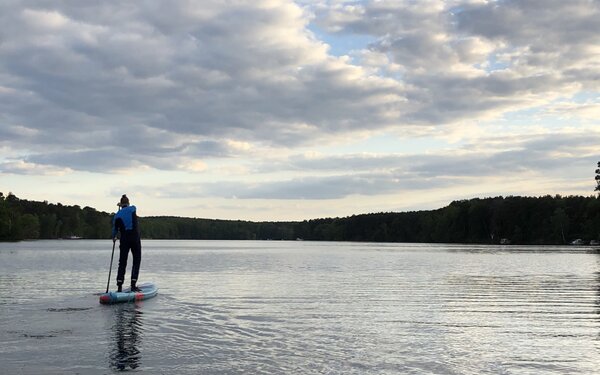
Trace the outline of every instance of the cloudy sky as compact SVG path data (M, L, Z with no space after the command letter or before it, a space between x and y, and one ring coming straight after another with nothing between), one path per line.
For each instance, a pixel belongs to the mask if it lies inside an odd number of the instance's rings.
M28 199L90 206L113 213L120 195L127 192L142 216L163 215L252 220L296 220L373 212L429 209L445 206L452 200L503 195L593 194L595 166L600 154L600 0L398 0L360 1L212 0L152 1L3 0L0 4L0 191Z

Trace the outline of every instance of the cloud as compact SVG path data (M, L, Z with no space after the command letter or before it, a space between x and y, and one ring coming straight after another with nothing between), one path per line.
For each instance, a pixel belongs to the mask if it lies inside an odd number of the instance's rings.
M597 101L589 101L584 103L562 102L547 106L544 110L543 115L551 118L555 118L575 120L582 120L587 122L592 121L596 121L600 116L600 103Z
M207 140L180 140L176 143L171 145L166 142L151 142L154 137L133 137L127 136L115 140L111 146L103 148L89 148L81 150L33 153L24 157L24 163L30 163L42 167L57 168L61 166L78 171L89 171L103 173L131 170L137 168L145 168L149 167L161 170L185 170L197 172L203 170L206 166L202 158L223 158L234 157L246 151L238 142ZM15 169L12 173L18 173L19 169Z
M63 175L70 172L69 168L64 168L50 167L33 163L25 162L21 160L17 160L15 161L8 161L0 162L0 173L5 174L27 175L44 176Z
M415 129L443 129L502 117L511 112L535 108L540 115L595 124L598 111L595 99L579 104L572 99L579 93L599 91L600 6L597 1L483 1L469 0L296 2L277 0L224 3L220 1L124 2L111 0L95 3L26 0L0 3L0 144L15 159L2 166L11 173L30 173L32 165L38 170L109 172L136 169L206 171L209 159L237 159L238 165L252 162L258 170L303 173L295 178L274 178L257 185L237 180L238 188L220 192L216 187L205 192L240 197L282 197L317 198L382 193L422 185L414 179L445 175L451 185L458 179L492 175L500 167L505 170L530 171L580 160L569 151L585 141L573 134L515 139L511 149L484 151L478 143L464 149L412 155L340 155L326 158L273 160L272 150L280 150L284 157L327 140L348 140L352 134L389 130L409 138ZM348 36L367 35L372 42L362 50L348 51L350 56L332 56L330 47L312 31L315 25L329 33ZM561 154L559 162L543 161Z
M595 165L597 156L596 146L600 140L600 133L596 132L552 133L526 136L518 135L509 135L479 139L477 143L466 144L456 149L427 154L367 154L329 155L295 155L278 162L268 161L256 168L254 181L239 179L213 181L200 184L169 184L156 188L156 194L162 198L174 198L179 199L216 197L242 200L249 199L274 200L314 200L341 199L353 196L369 197L415 191L423 192L444 189L454 189L460 186L481 186L510 181L546 180L550 175L574 184L573 171L591 169ZM290 173L298 177L286 178L279 177Z
M246 199L277 200L316 200L339 199L354 195L371 196L393 193L414 189L428 189L451 183L444 178L436 180L397 175L393 173L364 173L362 174L353 174L296 178L285 180L269 180L258 182L250 182L242 180L219 181L201 184L168 184L155 189L155 195L165 199L172 198L181 199L214 197L245 200Z
M162 145L178 138L209 139L282 146L298 144L327 134L357 130L368 124L390 124L390 116L404 101L400 83L375 76L343 59L327 55L327 45L315 39L307 29L309 16L291 1L264 1L227 4L217 1L189 2L179 1L166 5L147 3L124 4L118 1L74 5L69 3L26 1L0 5L0 107L4 127L28 129L24 134L7 134L0 142L15 149L26 148L32 144L43 145L49 154L33 157L41 161L68 161L73 153L86 157L118 144L126 158L136 159L136 153L153 156L158 147L166 156L202 157L194 146L169 148ZM130 143L126 148L122 145L124 138ZM64 158L57 157L57 152L64 152Z
M573 94L584 88L597 91L600 51L597 47L600 43L600 3L593 1L448 1L434 0L422 2L385 1L342 2L336 6L316 6L317 23L327 30L341 34L371 35L377 39L367 47L370 53L363 53L372 66L374 54L383 55L381 71L398 77L407 86L406 97L414 110L402 114L403 121L427 124L448 124L465 119L497 117L508 111L550 104L558 97Z
M537 171L543 173L573 165L581 165L590 161L597 157L596 145L600 142L600 132L592 129L552 132L547 131L528 135L507 133L502 135L486 135L475 139L458 147L439 150L426 153L369 153L330 155L296 154L282 160L269 160L253 169L257 173L267 173L275 171L291 171L298 174L306 173L313 174L333 173L337 171L352 171L357 173L370 172L382 172L413 173L424 176L473 177L515 173L521 171Z

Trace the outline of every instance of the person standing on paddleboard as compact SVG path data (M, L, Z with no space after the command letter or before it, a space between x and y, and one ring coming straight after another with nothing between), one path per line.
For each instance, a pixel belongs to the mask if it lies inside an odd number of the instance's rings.
M138 277L141 260L141 243L138 223L138 219L135 206L129 204L129 198L124 194L117 205L119 206L119 210L114 216L113 221L112 232L113 244L117 239L117 232L120 232L120 253L117 277L118 292L122 292L122 285L124 280L129 251L131 250L133 261L131 279L131 292L138 292L142 291L136 285Z

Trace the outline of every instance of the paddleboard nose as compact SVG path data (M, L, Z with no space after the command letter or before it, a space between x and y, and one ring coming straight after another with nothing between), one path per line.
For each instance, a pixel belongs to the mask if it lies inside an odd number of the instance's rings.
M109 304L113 303L116 298L115 293L111 291L100 296L99 301L100 303L105 304Z

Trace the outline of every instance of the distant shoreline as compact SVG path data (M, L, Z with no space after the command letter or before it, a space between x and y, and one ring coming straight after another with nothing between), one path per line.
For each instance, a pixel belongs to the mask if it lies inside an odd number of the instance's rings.
M527 197L511 196L504 197L476 198L452 202L448 206L434 210L402 212L386 212L299 221L259 222L236 220L205 219L167 216L140 217L141 234L143 239L186 240L285 240L414 243L521 245L565 245L572 244L594 246L600 244L600 198L593 196L555 196ZM22 200L13 195L0 199L0 241L15 241L29 239L110 239L112 216L89 207L67 206L45 202Z

